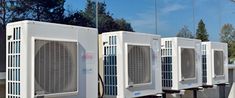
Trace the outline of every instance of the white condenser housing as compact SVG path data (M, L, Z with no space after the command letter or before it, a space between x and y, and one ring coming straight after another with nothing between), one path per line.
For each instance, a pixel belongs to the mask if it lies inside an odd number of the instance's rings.
M216 42L202 42L202 65L203 81L203 85L207 86L208 85L210 86L218 84L224 84L228 82L228 47L226 43Z
M7 35L6 33L7 41L7 52L6 89L6 98L97 98L98 88L97 84L98 80L98 71L97 42L98 38L97 31L96 29L82 27L42 22L32 21L21 21L7 24Z
M99 36L100 40L100 74L102 75L104 82L104 98L131 98L144 96L151 95L155 95L162 92L161 81L161 69L160 58L161 60L160 53L160 36L156 35L140 33L123 31L118 31L116 32L110 32L104 33Z
M168 38L162 38L161 43L162 71L162 82L163 90L166 91L177 91L187 89L196 88L200 86L202 86L201 57L201 42L200 40L184 38L172 37Z

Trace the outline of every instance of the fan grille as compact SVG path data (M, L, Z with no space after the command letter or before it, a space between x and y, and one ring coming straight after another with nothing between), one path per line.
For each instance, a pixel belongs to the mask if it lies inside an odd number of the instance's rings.
M214 71L215 75L223 75L224 73L224 67L223 62L224 60L223 55L223 51L214 51Z
M182 79L193 78L195 78L195 50L190 48L181 48L181 69Z
M140 46L132 45L128 45L128 72L129 80L128 78L129 82L128 80L129 85L136 84L149 83L151 81L151 77L150 72L151 72L150 67L150 47L148 46Z
M75 42L67 42L57 41L39 40L35 40L35 94L38 95L52 94L56 93L73 92L77 91L77 43Z

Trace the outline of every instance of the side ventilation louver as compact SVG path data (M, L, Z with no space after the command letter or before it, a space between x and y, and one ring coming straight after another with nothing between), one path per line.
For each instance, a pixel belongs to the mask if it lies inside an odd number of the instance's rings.
M172 41L165 41L165 47L160 50L162 50L161 53L161 58L162 62L161 60L162 66L162 83L163 87L172 87Z
M203 83L207 83L207 56L206 58L207 54L206 56L207 52L206 49L207 49L206 45L202 45L202 69L203 79Z
M117 52L117 48L116 44L117 40L116 36L109 36L109 42L108 42L109 44L104 45L104 73L105 95L115 95L113 96L117 95L117 55L116 57Z
M13 34L8 40L8 47L7 51L8 51L7 55L8 65L7 69L8 77L7 76L8 84L7 82L8 86L8 92L7 90L8 95L6 95L10 98L20 98L20 65L21 67L20 62L20 58L21 60L20 54L21 38L21 27L16 27L14 28L13 29Z

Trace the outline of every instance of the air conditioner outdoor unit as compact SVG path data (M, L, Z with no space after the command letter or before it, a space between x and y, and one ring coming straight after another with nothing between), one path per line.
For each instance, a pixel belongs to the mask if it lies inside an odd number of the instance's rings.
M196 39L181 38L175 37L172 37L168 38L162 38L161 42L161 46L162 74L162 82L163 90L166 91L177 91L187 89L198 88L196 87L202 86L201 57L201 41Z
M217 84L223 84L228 82L228 47L226 43L216 42L202 42L202 65L203 81L203 85L206 86L211 86Z
M161 59L160 54L160 36L156 35L140 33L131 32L123 31L119 31L115 32L110 32L104 33L99 36L100 40L100 73L103 77L104 83L104 98L128 98L139 97L149 95L155 95L162 92L161 81L161 67L160 63Z
M98 71L97 42L98 38L97 31L96 29L82 27L42 22L32 21L21 21L7 24L7 35L6 33L7 41L7 57L6 98L49 98L53 97L58 98L97 98L98 88L97 84L98 80Z

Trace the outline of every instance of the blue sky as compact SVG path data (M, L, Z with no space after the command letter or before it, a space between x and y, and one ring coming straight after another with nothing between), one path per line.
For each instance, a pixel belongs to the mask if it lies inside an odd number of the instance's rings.
M157 33L164 37L175 36L178 31L185 25L194 33L196 30L198 21L201 19L205 22L207 30L209 34L209 39L215 41L219 41L219 34L221 26L225 23L232 23L235 27L235 4L231 3L230 0L173 0L157 0L156 2L157 8L155 8L155 0L99 0L104 1L107 5L107 9L114 17L119 18L124 18L131 23L135 31L139 32L150 33ZM79 10L83 10L86 4L86 0L66 0L65 7L67 9L74 10L72 11ZM157 17L155 17L155 12L157 12ZM194 7L191 5L195 5ZM193 12L194 9L194 14ZM157 18L157 23L156 21Z

